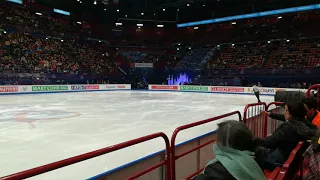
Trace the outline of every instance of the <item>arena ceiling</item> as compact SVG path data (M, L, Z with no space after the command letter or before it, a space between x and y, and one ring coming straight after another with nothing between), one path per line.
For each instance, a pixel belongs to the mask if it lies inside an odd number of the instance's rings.
M99 22L103 23L128 22L136 23L139 22L146 22L144 23L153 22L160 22L172 24L208 19L255 12L277 9L298 6L314 4L319 3L318 0L240 0L35 0L37 3L48 6L68 11L79 15L88 14Z

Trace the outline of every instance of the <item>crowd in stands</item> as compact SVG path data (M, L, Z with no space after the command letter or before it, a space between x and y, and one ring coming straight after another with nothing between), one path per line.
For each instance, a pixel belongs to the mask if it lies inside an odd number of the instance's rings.
M1 47L0 56L3 60L1 62L1 70L5 72L43 72L48 73L52 72L61 73L77 74L81 72L83 73L100 74L110 72L114 70L114 62L110 60L110 54L104 50L95 47L95 44L88 44L74 41L43 37L26 34L16 33L3 33L0 37L2 42Z

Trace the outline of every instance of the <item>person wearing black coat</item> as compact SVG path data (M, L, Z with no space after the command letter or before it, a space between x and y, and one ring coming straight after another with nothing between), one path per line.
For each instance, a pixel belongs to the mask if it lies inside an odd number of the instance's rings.
M306 115L306 110L301 102L297 103L298 102L288 102L285 107L284 117L286 121L282 124L269 136L265 138L259 138L255 139L256 146L261 146L270 149L270 153L268 155L266 162L266 169L273 170L276 166L281 165L286 161L290 154L293 149L295 148L299 141L302 141L310 139L315 135L317 131L317 127L304 118ZM281 119L280 115L277 119Z

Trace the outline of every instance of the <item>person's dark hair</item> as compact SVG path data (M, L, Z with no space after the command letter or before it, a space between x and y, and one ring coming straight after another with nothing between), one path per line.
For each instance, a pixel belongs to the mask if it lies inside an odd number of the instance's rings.
M252 150L255 148L253 142L253 135L252 133L245 124L238 121L233 120L229 120L218 124L218 129L216 133L217 141L218 146L227 147L228 147L239 150Z
M303 100L302 99L302 103L306 105L309 109L315 109L315 111L318 107L317 99L313 97L308 97L310 98L307 98Z
M302 102L290 101L291 102L287 102L286 104L288 108L288 110L291 115L291 116L299 118L305 118L305 117L307 113L307 112Z

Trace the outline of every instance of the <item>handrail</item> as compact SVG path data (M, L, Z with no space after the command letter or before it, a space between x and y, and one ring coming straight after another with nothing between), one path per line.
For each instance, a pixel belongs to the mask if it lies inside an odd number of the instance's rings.
M318 106L318 110L320 110L320 84L316 84L314 85L313 85L307 90L306 95L309 99L310 95L310 93L312 89L317 89L318 90L317 97Z
M247 104L244 109L243 121L244 121L246 125L248 125L247 123L248 109L251 107L263 106L265 111L266 109L267 111L267 106L265 102L259 102L261 103L257 103ZM267 135L267 120L265 117L264 122L264 128L262 134L265 138ZM251 118L258 115L260 114L253 114L253 111L251 111L251 115L250 119ZM256 134L255 129L249 129L254 132L253 133L255 136Z
M246 120L247 116L247 111L249 108L250 107L261 105L264 105L266 108L266 103L264 102L259 102L261 103L257 103L247 104L244 109L244 113L243 117L244 121Z
M311 90L315 89L319 89L320 90L320 84L314 84L316 85L311 85L313 86L309 87L306 93L306 95L309 99L310 95ZM320 95L319 93L320 93L319 91L318 94L318 98Z
M269 108L271 105L282 106L286 104L283 102L273 102L269 103L266 107L268 108L266 108L269 112Z
M3 177L0 178L0 180L10 180L25 179L54 170L71 165L77 163L81 162L85 160L100 156L117 150L131 146L150 140L160 137L164 139L166 147L166 155L165 160L158 164L152 167L129 178L129 179L133 179L143 175L152 170L165 164L167 164L166 169L166 174L167 180L170 180L171 175L170 168L170 148L169 139L163 132L159 132L157 133L156 133L145 136L135 139L121 143L111 146L94 151L83 154L62 160L52 163L31 169L20 172Z
M176 178L176 174L175 161L180 158L183 156L181 155L186 155L187 153L185 153L176 156L175 151L175 144L176 138L179 132L183 130L187 129L204 124L211 122L216 120L234 115L236 115L237 114L239 118L239 121L241 121L241 114L239 111L235 111L230 113L225 114L215 117L200 121L184 125L176 128L171 138L171 156L170 158L171 162L170 167L171 165L171 171L172 175L171 180L175 180ZM189 153L198 149L199 149L205 145L201 145L199 146L194 148L188 151L188 152ZM215 141L216 140L212 140L208 142L205 144L209 144Z

